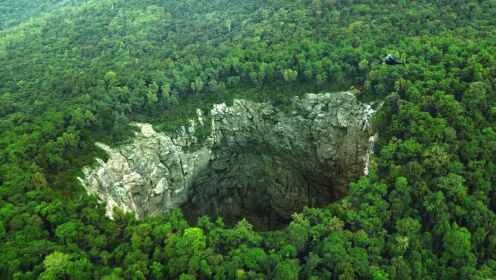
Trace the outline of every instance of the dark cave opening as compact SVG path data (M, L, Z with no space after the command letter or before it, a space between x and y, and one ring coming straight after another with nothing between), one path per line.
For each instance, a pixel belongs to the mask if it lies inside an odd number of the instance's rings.
M181 208L187 220L192 224L196 223L198 217L206 215L214 220L221 216L226 226L233 226L240 220L244 218L250 222L256 230L262 231L282 229L288 225L294 212L300 212L305 206L312 207L322 207L342 196L344 187L336 184L344 178L332 178L335 172L317 169L309 170L307 168L315 165L303 162L289 161L283 156L271 153L262 154L248 153L240 153L233 156L216 159L220 161L225 161L228 168L218 168L219 164L214 161L209 163L208 170L196 178L188 193L188 198Z

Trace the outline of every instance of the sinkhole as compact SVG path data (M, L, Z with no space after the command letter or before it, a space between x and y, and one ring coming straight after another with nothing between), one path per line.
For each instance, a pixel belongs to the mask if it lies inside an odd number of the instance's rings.
M256 229L261 231L279 229L287 225L293 213L301 211L305 206L322 207L346 194L348 184L366 172L374 133L369 120L374 111L369 104L360 103L351 92L340 93L308 94L302 97L297 97L283 110L269 103L257 103L245 100L235 100L231 107L224 104L214 105L207 120L200 112L196 122L174 134L156 132L150 124L135 124L139 129L132 141L114 148L98 144L110 156L106 162L99 160L97 167L83 169L85 176L79 180L89 193L94 194L107 204L107 215L112 217L112 208L117 207L126 212L131 211L139 218L168 211L174 208L181 208L188 221L193 225L199 216L207 215L214 219L220 216L229 227L245 217ZM194 132L208 121L212 123L210 133L204 142L198 142Z

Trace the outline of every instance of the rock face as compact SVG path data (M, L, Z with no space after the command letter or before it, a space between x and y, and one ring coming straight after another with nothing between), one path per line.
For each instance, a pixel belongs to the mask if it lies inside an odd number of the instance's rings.
M194 222L197 217L205 214L212 217L221 216L228 225L246 217L257 229L263 230L276 228L287 223L293 213L300 210L305 206L322 206L346 194L348 183L362 175L368 164L372 132L369 123L373 111L369 104L360 104L352 93L345 92L338 93L310 94L292 100L288 110L282 111L268 103L256 103L245 100L235 100L230 108L224 104L215 105L209 116L213 128L206 140L199 144L195 132L208 121L200 110L197 121L173 135L155 132L150 124L135 124L140 130L131 143L115 148L98 143L109 155L107 162L100 161L96 169L84 168L85 177L79 179L89 193L94 194L107 203L108 215L113 215L111 210L115 205L124 211L134 211L138 218L180 207L187 218Z

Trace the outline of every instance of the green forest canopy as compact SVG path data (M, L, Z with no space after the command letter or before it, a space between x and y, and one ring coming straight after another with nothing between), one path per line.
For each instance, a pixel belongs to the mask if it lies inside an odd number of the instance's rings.
M281 1L173 0L33 1L1 1L0 9L0 278L5 279L165 279L493 279L496 274L496 126L496 3L491 0L469 1L364 1L312 0ZM74 178L76 173L98 153L92 143L97 139L117 142L127 138L128 120L151 120L161 129L173 129L190 109L237 96L269 99L279 102L304 90L346 89L352 86L364 86L364 99L384 102L374 121L380 134L372 173L351 184L347 197L322 209L309 208L295 215L289 227L281 232L254 233L250 224L242 220L235 228L226 228L220 219L212 221L203 216L195 227L188 226L179 211L137 221L131 215L119 214L113 222L104 217L104 207L82 192ZM408 63L403 67L388 67L380 61L389 52Z

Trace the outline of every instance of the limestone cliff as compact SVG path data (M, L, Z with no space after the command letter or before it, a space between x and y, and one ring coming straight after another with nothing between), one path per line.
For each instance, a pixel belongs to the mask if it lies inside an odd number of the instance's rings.
M211 134L200 144L195 136L195 130L206 122L203 112L199 111L197 120L173 135L155 132L150 124L134 124L140 129L131 143L114 148L98 143L110 156L106 162L99 160L99 165L96 169L84 168L84 177L79 180L89 193L94 194L107 203L108 215L112 215L112 207L116 206L125 211L133 211L140 217L180 207L192 222L199 215L222 216L229 225L244 217L260 229L270 229L284 224L294 212L301 210L305 206L321 206L342 196L346 192L348 183L362 175L367 166L370 141L372 134L369 121L373 111L370 105L359 103L353 94L346 92L338 93L312 94L294 98L288 108L283 111L268 103L256 103L245 100L235 100L232 106L217 104L207 115L212 123Z

